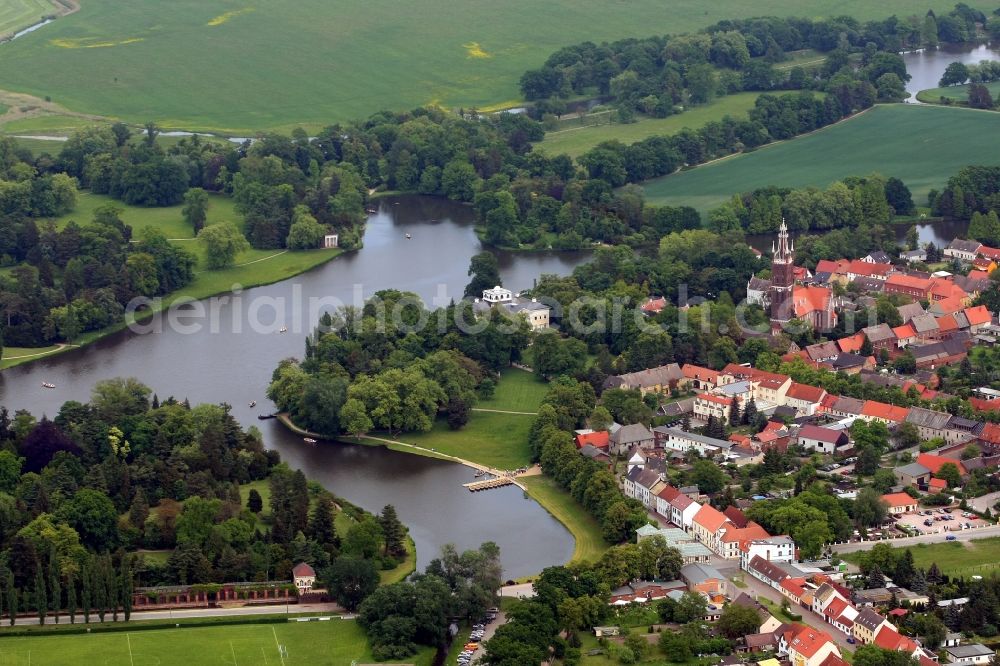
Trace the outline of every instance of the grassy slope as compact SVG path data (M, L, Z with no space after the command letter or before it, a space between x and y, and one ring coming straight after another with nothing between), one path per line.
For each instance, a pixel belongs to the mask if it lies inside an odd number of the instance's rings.
M74 110L113 116L139 123L152 119L164 126L244 132L248 129L288 127L297 124L313 128L338 120L357 118L383 108L403 109L428 104L485 108L518 100L517 80L526 69L538 67L551 52L566 44L699 29L719 19L773 14L817 16L847 14L863 20L950 8L950 0L928 0L916 8L910 0L842 0L834 4L824 0L723 0L709 4L696 0L634 0L627 5L596 0L509 0L499 12L496 3L474 0L463 4L460 12L446 0L421 0L405 3L376 0L360 9L349 0L278 0L260 4L236 0L174 0L167 11L159 0L87 0L80 11L4 47L4 56L0 63L0 88L46 96Z
M326 622L312 622L214 627L210 626L108 633L0 638L0 648L4 664L61 664L67 666L98 664L120 665L137 664L156 664L160 666L187 666L198 663L259 664L325 664L337 666L374 662L364 633L354 620L334 619ZM433 651L425 649L416 656L402 661L428 666L432 663ZM286 646L288 658L281 659L278 653L278 644Z
M1000 536L967 542L942 542L930 544L921 544L909 547L913 555L915 566L926 569L935 561L943 573L951 576L990 575L995 568L1000 567ZM859 558L858 552L840 556L848 561L857 562Z
M917 94L918 100L927 103L938 103L941 97L945 97L960 102L967 102L969 85L961 85L942 88L934 88L921 91ZM1000 81L985 84L991 95L995 100L1000 93Z
M512 470L530 463L530 450L528 436L533 420L533 416L482 412L474 412L466 426L459 431L451 430L443 419L436 421L431 431L424 433L407 433L395 438L402 442L436 450L441 453L469 460L495 468Z
M520 479L529 495L566 527L574 537L575 547L572 562L595 561L609 546L603 537L601 529L597 521L580 506L571 495L557 485L554 480L544 476L533 476Z
M709 122L721 120L725 116L744 117L753 106L759 93L740 93L719 98L706 105L693 107L681 114L661 119L655 118L641 118L638 122L630 124L610 124L574 127L575 121L567 121L560 130L547 133L543 141L536 144L536 148L553 155L565 153L577 157L603 141L616 140L626 144L634 143L650 136L672 134L686 127L697 129ZM579 122L588 121L585 116Z
M815 133L649 182L643 187L652 203L693 206L704 212L717 206L734 193L771 185L798 187L810 185L821 187L847 175L864 175L875 171L902 179L911 189L918 204L922 203L931 188L939 187L962 166L973 164L997 164L1000 159L1000 114L952 108L905 105L878 106L861 115Z
M56 225L62 227L71 219L83 224L89 223L94 209L103 204L111 202L125 207L121 218L133 227L137 238L141 229L146 226L156 226L170 238L180 239L174 243L194 253L198 259L193 282L183 289L163 298L162 306L183 300L200 299L231 291L237 285L244 288L277 282L309 270L339 255L341 250L284 251L251 249L237 256L233 267L222 270L207 270L204 266L204 249L192 236L192 230L182 221L180 205L166 208L142 208L124 205L105 196L82 193L74 211L56 220ZM229 221L239 224L241 220L230 199L212 194L207 225ZM0 365L1 369L28 362L34 359L13 359L8 357L43 352L52 348L5 350ZM106 334L107 330L87 333L75 340L74 344L86 344ZM118 325L109 330L119 330L123 325Z
M536 412L548 390L547 384L541 381L532 373L514 368L509 368L502 371L498 388L492 399L480 401L475 407L482 409L488 409Z
M0 36L11 34L40 21L42 17L54 13L54 8L50 0L4 0L0 5Z

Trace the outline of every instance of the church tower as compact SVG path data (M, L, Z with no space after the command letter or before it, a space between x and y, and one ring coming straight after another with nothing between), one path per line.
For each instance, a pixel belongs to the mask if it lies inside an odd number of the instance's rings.
M794 243L790 244L787 227L783 218L776 243L772 243L772 261L770 294L770 309L772 329L780 329L781 324L789 321L794 317L793 300L794 272Z

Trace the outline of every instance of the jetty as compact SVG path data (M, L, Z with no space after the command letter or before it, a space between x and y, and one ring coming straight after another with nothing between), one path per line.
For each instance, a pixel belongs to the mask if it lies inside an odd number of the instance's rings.
M507 486L515 483L515 477L505 475L497 477L463 484L470 492L474 492Z

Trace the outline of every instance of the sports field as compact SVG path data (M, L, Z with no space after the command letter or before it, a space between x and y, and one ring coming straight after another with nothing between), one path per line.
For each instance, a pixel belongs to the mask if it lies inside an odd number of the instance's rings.
M314 127L365 116L383 108L397 110L435 103L452 108L475 106L484 110L518 101L518 79L526 69L537 67L557 48L587 40L598 41L696 30L723 18L769 15L850 15L862 20L951 8L952 0L928 0L915 7L911 0L837 0L721 0L709 4L698 0L608 2L604 0L512 0L499 4L485 0L471 0L458 5L447 0L414 0L410 2L331 0L175 0L167 4L159 0L83 0L81 10L1 48L0 87L51 99L72 110L115 117L138 123L153 119L164 127L242 132L263 128Z
M335 618L327 621L295 622L272 624L190 627L174 629L68 635L55 635L5 638L0 631L0 663L4 666L95 666L214 666L294 666L299 665L350 666L355 663L374 663L365 636L355 621ZM429 666L433 653L427 650L403 662Z
M725 159L684 172L651 181L643 185L648 199L652 203L693 206L703 212L718 206L733 194L771 185L794 187L814 186L823 187L848 175L865 175L875 171L900 178L912 190L916 205L924 205L929 189L940 187L964 165L1000 165L1000 114L955 108L898 104L878 106L860 115L809 135L761 148L754 152Z
M604 141L617 140L625 144L633 143L655 135L666 135L675 133L684 128L698 129L710 121L718 121L727 115L743 119L754 105L759 93L739 93L718 98L706 105L693 107L680 114L661 119L644 117L634 123L592 125L578 124L592 122L592 118L584 117L576 121L567 121L556 131L547 133L543 141L535 145L536 149L543 150L551 155L568 154L575 158Z

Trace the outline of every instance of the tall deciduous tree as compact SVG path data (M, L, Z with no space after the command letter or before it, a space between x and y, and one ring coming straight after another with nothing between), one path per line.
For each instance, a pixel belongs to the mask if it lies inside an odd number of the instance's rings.
M205 225L209 204L209 200L207 192L201 188L192 188L184 194L184 204L182 209L182 213L186 222L192 227L194 235L198 235Z
M206 264L209 269L217 270L232 266L237 255L250 249L250 245L236 226L230 223L223 223L203 228L198 235L198 240L204 244L206 251Z

